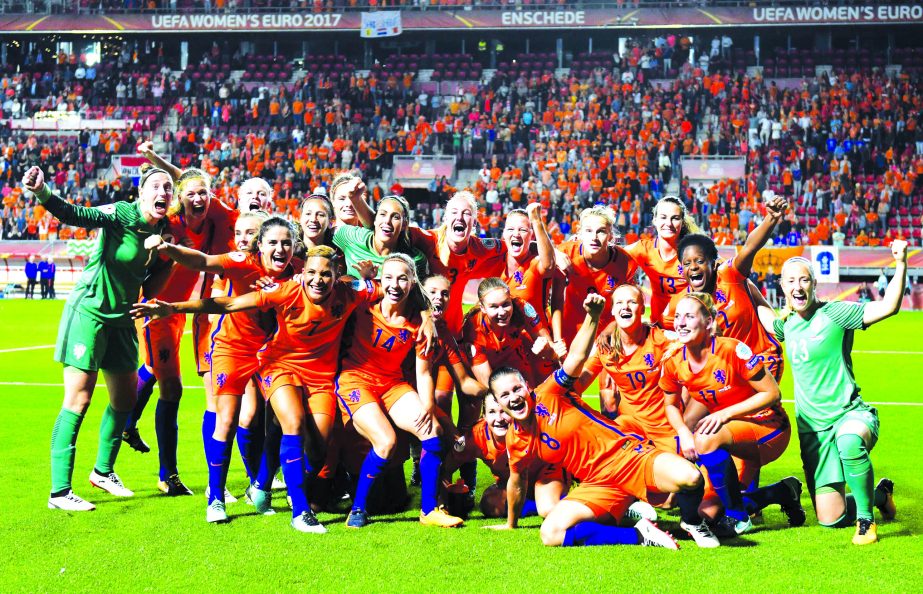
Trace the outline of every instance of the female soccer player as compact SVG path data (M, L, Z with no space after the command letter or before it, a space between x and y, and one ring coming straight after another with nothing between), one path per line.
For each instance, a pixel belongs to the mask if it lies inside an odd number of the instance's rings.
M726 514L715 522L720 534L741 534L753 527L749 515L772 503L780 504L791 526L801 526L806 518L800 503L801 482L791 476L775 484L742 494L740 485L747 485L756 469L777 459L784 451L790 439L791 429L787 415L781 406L779 386L759 357L745 344L733 338L716 336L718 312L711 296L706 293L692 292L685 295L677 305L674 323L682 348L677 347L665 358L659 384L664 393L666 416L678 436L680 450L687 459L700 462L707 470L711 486L720 502L713 496L706 496L700 508L702 515L715 519L722 505ZM708 410L708 415L698 421L693 433L683 420L682 388ZM733 457L741 460L741 467L737 469Z
M548 328L548 318L547 311L551 277L555 264L554 246L544 224L539 203L531 203L525 210L514 209L507 214L502 237L507 251L506 266L500 277L509 286L511 295L531 304L538 313L543 324ZM537 254L533 253L530 246L535 241Z
M53 429L51 447L52 485L47 507L72 511L91 511L96 506L73 493L71 484L78 431L89 405L101 368L109 391L109 403L103 415L96 463L90 475L91 484L119 497L133 496L133 492L124 486L113 468L121 441L121 431L136 399L138 341L128 309L140 291L152 256L143 246L146 237L164 232L167 213L173 198L173 181L163 169L147 168L142 172L137 202L121 202L99 208L86 208L66 203L46 185L40 168L32 167L23 175L23 187L34 194L47 210L67 225L103 229L96 251L89 259L83 274L68 299L61 322L54 360L64 364L65 397Z
M508 503L507 523L494 528L512 529L517 527L529 479L528 469L536 458L561 466L581 483L553 508L540 527L542 542L549 546L570 546L622 544L679 548L673 538L646 519L641 520L632 528L614 526L634 500L645 497L648 489L660 492L677 492L683 521L693 525L702 524L697 509L702 497L703 476L693 464L674 454L659 451L634 437L623 433L589 408L571 389L580 374L592 348L600 316L607 302L603 296L590 293L583 301L586 316L560 369L533 391L518 371L510 368L497 369L491 376L490 388L504 412L512 418L513 423L506 436L510 473L507 489ZM717 546L718 542L708 531L707 526L701 526L702 539L696 539L700 546Z
M464 433L464 449L460 451L452 449L443 465L442 476L450 480L452 474L464 464L480 459L486 464L494 476L494 482L483 491L480 501L481 512L488 518L498 518L507 516L507 495L506 488L510 473L505 441L511 420L502 410L493 395L489 394L484 398L484 416L470 429ZM538 460L529 470L530 480L521 516L536 515L546 517L567 491L569 484L566 473L559 467Z
M331 184L329 195L334 211L336 227L347 225L367 228L372 226L374 213L368 203L368 191L366 186L359 176L347 171L335 177Z
M476 378L486 385L493 370L504 366L520 369L532 384L541 383L548 375L541 376L541 362L545 359L553 359L555 355L551 348L551 334L542 322L536 309L529 303L511 296L510 287L496 276L481 281L478 287L478 304L467 313L463 330L463 342L473 351L472 370ZM531 348L526 341L527 337L533 339Z
M179 358L179 347L185 325L185 316L176 316L166 319L153 321L144 328L141 338L145 354L145 364L139 371L138 402L125 429L125 440L131 445L140 440L137 430L137 424L144 410L153 388L153 377L160 384L160 394L155 415L155 421L160 466L158 488L168 496L191 495L192 491L180 480L177 462L178 431L177 422L179 404L183 390ZM213 254L226 253L233 243L234 227L238 213L217 200L212 200L209 175L199 169L188 169L181 174L176 183L178 201L169 219L173 241L202 252ZM157 293L157 298L166 301L182 301L190 298L195 290L200 276L198 271L177 267L170 272L169 279L163 289ZM207 315L193 316L193 344L198 374L205 375L209 370L210 323ZM213 276L207 275L201 285L199 296L210 295ZM210 416L207 412L202 423L210 428Z
M761 317L767 329L771 328L778 339L788 342L787 355L794 375L796 416L802 458L809 490L819 523L828 527L842 527L857 524L852 542L858 546L877 542L877 529L872 510L873 503L885 520L893 519L897 511L892 498L893 482L883 477L875 488L870 452L877 442L879 427L878 411L863 401L853 374L850 355L854 330L866 328L897 313L900 309L906 282L907 243L896 239L890 246L895 261L895 273L888 285L882 300L868 303L854 303L839 301L823 302L818 300L811 262L803 258L793 258L786 261L781 272L781 285L789 309L782 319L776 319L772 310L761 308ZM844 493L847 485L852 496Z
M312 462L306 460L303 427L307 423L312 441L312 457L321 458L336 408L335 396L332 390L343 330L350 315L360 304L381 298L380 286L375 281L357 282L337 279L333 248L319 246L308 251L301 282L288 281L269 285L261 290L234 297L223 297L170 304L156 300L136 305L132 315L157 317L186 312L214 313L221 314L268 308L276 310L278 330L260 356L263 393L272 404L283 430L280 459L289 497L292 502L292 527L301 532L325 533L326 529L320 524L308 504L305 475L312 472ZM258 510L269 509L270 492L251 489L251 495Z
M606 371L614 381L618 396L617 415L612 424L626 433L640 435L654 442L658 449L678 454L676 433L666 417L664 409L664 395L658 384L661 368L661 362L672 341L661 329L643 322L644 296L639 286L631 284L618 286L612 296L615 328L612 349L605 353L597 352L589 358L574 389L578 393L583 393L602 371Z
M259 371L258 353L270 337L275 328L274 316L256 310L220 316L212 331L211 368L212 392L217 400L217 419L213 434L204 436L209 474L209 498L206 516L208 522L221 522L227 520L224 495L227 465L243 396L252 379ZM226 296L233 297L251 292L251 285L258 279L267 276L281 281L291 277L296 271L292 264L295 235L292 226L280 217L270 217L261 211L251 211L241 215L235 228L245 236L256 222L256 237L243 250L215 256L167 243L157 245L158 250L186 268L224 276L227 287ZM252 482L256 479L252 469L247 468Z
M687 284L677 253L678 244L683 237L691 233L698 233L699 229L691 215L686 212L685 204L676 196L665 196L656 203L653 210L653 224L656 234L655 239L641 239L626 247L625 251L629 254L649 279L651 290L651 323L658 324L672 295L684 290Z
M374 216L374 224L372 229L349 225L338 225L333 235L333 244L343 251L347 265L350 269L359 261L372 261L382 272L384 260L391 254L400 252L412 255L419 278L426 274L427 264L426 255L410 245L409 224L409 204L401 196L391 195L383 198L380 202Z
M366 505L369 490L393 453L396 437L392 424L420 438L422 449L420 465L422 488L420 522L425 525L448 527L460 526L464 521L448 514L436 501L442 452L436 419L430 356L421 346L416 346L416 390L405 381L401 364L415 347L414 338L423 324L431 324L428 314L425 320L422 314L428 310L428 304L418 284L413 261L404 254L393 254L384 261L381 274L383 296L380 301L368 302L357 309L352 344L345 353L336 382L336 392L345 423L352 423L359 434L370 442L372 447L362 465L352 507L346 523L350 528L362 528L369 523Z

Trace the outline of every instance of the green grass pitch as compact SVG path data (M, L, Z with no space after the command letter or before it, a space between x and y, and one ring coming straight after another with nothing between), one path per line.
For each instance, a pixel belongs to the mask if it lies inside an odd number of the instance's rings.
M923 367L923 313L904 313L856 336L855 370L866 400L880 403L881 439L872 455L877 477L888 476L896 482L897 521L879 524L880 543L862 548L850 544L853 529L829 530L818 526L806 494L803 498L809 517L806 527L784 530L784 517L776 506L768 509L755 531L717 550L700 550L684 539L679 552L633 547L543 548L538 537L539 519L527 519L519 531L498 533L482 528L493 522L474 516L462 530L441 530L418 525L416 508L398 516L380 517L362 532L347 531L342 515L320 514L330 533L323 536L298 534L291 529L286 508L273 517L260 517L242 502L228 505L231 523L211 526L204 521L206 470L200 434L204 395L199 382L188 366L185 374L187 389L180 412L180 465L183 478L197 496L169 500L157 491L157 451L143 456L124 447L116 468L136 497L118 500L89 486L87 480L95 455L99 421L107 393L99 388L79 437L74 484L77 492L99 505L94 513L74 514L48 510L50 432L62 398L62 371L51 355L63 302L0 300L0 411L2 443L0 450L0 588L6 592L165 592L207 589L212 591L411 592L499 590L599 592L632 591L802 592L923 591L923 515L920 510L923 482L916 443L923 420L923 398L915 381ZM782 458L762 471L764 484L792 474L803 478L795 438ZM247 481L236 452L228 479L231 491L241 495ZM153 400L139 428L154 447ZM678 518L663 514L660 526L677 530ZM786 373L782 397L791 399L791 377ZM480 473L482 488L489 475L483 466ZM187 335L183 353L191 353Z

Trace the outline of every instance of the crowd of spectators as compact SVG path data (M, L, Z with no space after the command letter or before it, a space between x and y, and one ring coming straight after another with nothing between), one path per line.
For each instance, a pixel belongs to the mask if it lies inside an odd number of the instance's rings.
M234 80L224 66L247 57L229 56L217 46L204 57L215 76L172 75L156 51L135 50L120 54L99 87L75 76L81 59L60 55L51 74L33 63L20 74L4 73L3 86L33 111L58 109L123 113L151 100L150 85L164 88L160 100L173 115L178 129L159 128L155 139L180 166L202 166L214 176L216 196L233 204L237 185L249 176L261 176L274 185L279 212L295 217L299 197L329 182L339 170L356 169L369 181L377 182L397 154L455 154L460 167L479 171L473 184L483 204L479 219L483 233L497 235L507 210L538 199L547 208L551 231L559 240L574 231L576 212L598 202L612 206L627 242L641 235L649 228L652 204L669 190L681 196L702 227L724 244L739 243L761 219L760 200L766 190L786 195L794 206L779 230L778 242L874 245L898 235L919 242L923 201L923 126L923 86L909 75L889 79L881 70L842 71L780 84L730 68L709 68L701 63L675 62L676 78L663 79L642 56L666 47L685 53L683 37L657 38L630 45L609 64L571 70L571 75L557 79L552 72L499 70L490 82L469 82L444 95L415 80L415 73L372 69L368 74L310 69L290 80L249 82ZM52 237L51 222L22 198L15 185L28 165L42 164L57 187L74 202L98 204L130 195L129 180L97 181L112 154L128 153L162 121L155 118L123 131L85 132L72 138L40 138L4 129L2 161L4 237ZM691 183L681 175L682 156L740 156L747 161L747 176L741 180L717 180L712 184ZM440 203L454 190L447 179L435 179L415 212L419 225L437 225L441 218ZM705 39L697 53L712 54L713 43ZM721 61L723 48L720 38L715 58ZM375 182L373 194L380 195L385 189ZM123 103L117 85L127 86Z

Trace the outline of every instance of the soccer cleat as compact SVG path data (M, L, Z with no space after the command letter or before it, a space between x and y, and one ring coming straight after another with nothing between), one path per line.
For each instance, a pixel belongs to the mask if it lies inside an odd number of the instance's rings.
M287 488L287 486L283 476L280 472L273 479L271 486L271 490L283 490Z
M126 488L115 472L111 472L105 475L98 473L94 468L89 477L90 484L111 494L118 497L130 497L134 495L134 492Z
M356 509L352 509L349 513L345 523L348 528L363 528L369 524L370 522L368 514L365 510Z
M148 453L151 451L149 446L141 437L137 428L133 427L122 432L121 438L123 442L127 443L132 449L141 453Z
M177 473L168 477L165 481L158 481L158 489L166 495L169 496L180 496L193 495L193 493L181 480Z
M272 496L271 491L264 491L252 485L247 489L246 498L256 509L257 513L264 515L271 515L275 513L271 506Z
M896 507L893 498L894 482L887 478L882 478L878 483L875 490L885 495L885 502L876 506L883 520L893 520L896 515Z
M640 544L643 546L666 548L672 550L678 550L679 546L673 537L668 533L660 529L653 523L646 519L641 519L634 526L639 533L641 538Z
M303 533L323 534L327 533L326 528L320 523L315 515L310 509L293 518L290 525L296 530Z
M50 496L48 500L48 509L58 509L66 511L82 512L85 511L92 511L96 509L95 505L85 500L78 496L70 490L63 495L57 496Z
M215 500L206 507L206 521L209 523L220 523L228 521L228 517L224 503L218 500Z
M464 523L464 519L450 515L441 505L432 510L427 514L420 513L420 524L448 528L461 527Z
M710 528L717 537L722 538L732 538L750 531L753 525L749 517L745 520L737 520L725 515L714 520Z
M223 499L225 504L237 503L238 499L226 488L224 490L224 495ZM205 490L205 496L206 500L210 499L210 487L207 486Z
M711 530L704 520L697 525L691 525L681 521L679 526L690 535L699 548L716 548L720 546L719 540Z
M878 541L876 524L872 520L860 518L857 521L856 531L852 539L852 543L855 545L866 545L875 543Z
M783 478L780 482L788 488L791 496L789 501L780 505L782 511L786 516L790 527L800 527L806 522L806 514L800 502L802 490L802 484L800 480L793 476Z
M648 503L644 501L638 500L631 504L628 508L625 514L626 518L635 522L644 519L654 523L658 518L656 510Z

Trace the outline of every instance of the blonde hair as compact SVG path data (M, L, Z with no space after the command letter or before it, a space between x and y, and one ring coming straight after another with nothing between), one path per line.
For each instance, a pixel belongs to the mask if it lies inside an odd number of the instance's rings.
M273 198L274 193L271 185L264 179L260 177L251 177L243 182L238 189L238 196L242 192L244 187L250 184L262 185L267 192L270 200Z
M346 171L339 174L334 178L330 186L329 193L330 200L332 201L335 197L336 190L341 186L357 180L361 181L361 177L352 171Z
M336 249L326 245L319 245L307 249L305 256L307 258L317 257L333 261L337 255Z
M184 170L176 181L176 195L180 196L187 185L195 181L202 181L210 197L211 193L211 177L204 171L197 168L189 168ZM176 200L172 204L168 215L184 214L184 209L182 200Z
M816 278L814 274L813 263L807 258L800 256L796 256L790 258L785 261L780 269L780 281L784 274L785 268L791 264L802 264L807 270L811 281L816 284ZM788 303L788 299L786 297L786 305L781 312L780 319L783 323L796 312L794 310ZM816 292L812 297L815 302L817 301Z
M595 206L582 210L579 216L579 219L582 227L586 219L591 216L595 216L604 220L609 227L614 227L616 220L614 212L609 207L601 206Z
M625 355L621 339L620 331L617 327L612 336L612 349L613 353L620 357ZM623 288L629 288L635 290L639 298L643 311L644 297L641 288L637 285L627 283L617 286L613 294ZM642 324L649 327L650 329L650 324Z
M431 310L432 306L428 296L425 292L419 279L414 261L409 255L399 252L391 254L384 259L381 266L382 270L388 262L395 261L402 263L410 270L410 275L413 286L410 292L408 302L413 308L414 313L419 313L423 311Z

